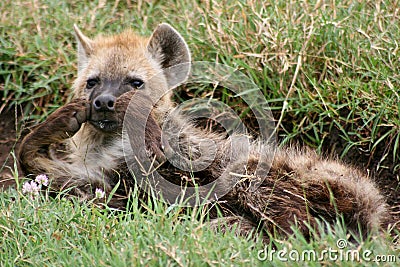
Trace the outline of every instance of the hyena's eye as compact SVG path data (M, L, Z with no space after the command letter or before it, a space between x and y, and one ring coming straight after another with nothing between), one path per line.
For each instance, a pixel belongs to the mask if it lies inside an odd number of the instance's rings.
M91 89L99 83L99 80L95 78L91 79L88 79L86 82L86 87L87 89Z
M143 87L144 83L142 80L138 79L132 79L128 81L129 85L137 89L141 89Z

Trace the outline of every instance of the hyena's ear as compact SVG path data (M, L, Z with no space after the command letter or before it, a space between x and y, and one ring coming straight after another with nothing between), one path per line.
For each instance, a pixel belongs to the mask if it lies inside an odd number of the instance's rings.
M190 52L186 43L182 37L173 27L166 23L161 23L154 31L148 43L147 48L150 53L161 65L164 71L164 75L166 76L169 87L174 87L186 80L190 71Z
M74 24L74 29L78 46L78 72L79 72L84 68L85 68L88 62L88 60L90 56L93 52L93 41L84 35L77 26L77 25Z

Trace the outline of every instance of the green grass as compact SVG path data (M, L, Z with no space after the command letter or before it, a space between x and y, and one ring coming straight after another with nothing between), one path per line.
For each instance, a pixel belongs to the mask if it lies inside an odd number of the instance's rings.
M398 185L400 166L400 106L399 13L400 1L369 2L365 1L258 1L137 1L46 1L2 0L0 4L0 84L1 93L0 112L16 108L23 111L23 118L36 123L42 120L71 97L69 90L76 74L76 49L72 26L75 22L89 37L101 32L114 33L131 26L140 34L149 35L158 23L167 22L173 25L187 41L194 61L202 60L222 63L238 69L253 80L264 94L279 124L278 136L282 144L297 142L316 148L320 153L336 155L371 172L380 184ZM130 265L263 265L257 258L257 250L263 247L260 242L247 241L232 234L216 234L191 214L181 214L175 209L169 210L161 204L145 214L135 210L128 214L118 213L72 202L42 198L32 201L23 197L18 191L7 191L0 195L0 261L4 266L37 265L57 266ZM347 237L339 223L335 233L316 238L309 243L298 236L285 241L274 239L274 244L279 248L318 249L335 248L336 239ZM236 108L252 127L252 115L245 110L241 101L228 96L230 91L223 89L213 95ZM395 248L381 239L365 240L360 249L372 249L375 254L391 254ZM211 88L195 88L186 87L177 92L178 99L209 96ZM393 205L398 205L398 192L393 191L390 198ZM274 265L286 264L276 259Z
M300 235L295 235L287 240L276 238L269 244L236 236L230 232L224 234L213 231L207 225L203 208L184 212L178 205L169 207L161 202L144 202L144 209L139 209L136 200L132 201L129 212L113 211L107 208L102 209L91 203L81 203L63 198L49 198L47 193L32 199L14 190L9 190L0 195L0 262L1 266L262 266L270 261L270 257L276 266L286 266L287 262L280 260L276 254L271 254L271 250L280 251L287 250L287 254L281 254L283 258L296 257L293 251L302 255L303 251L314 251L317 258L321 257L323 250L339 250L336 243L341 239L347 240L349 237L340 222L321 236L316 236L310 243ZM336 251L331 258L326 254L323 260L288 261L295 266L302 266L305 262L311 266L319 266L323 263L333 262L347 266L358 265L354 259L337 258L336 262L334 256L340 257L349 251L358 251L361 259L360 266L379 255L396 256L398 261L397 252L388 238L357 240L361 245L349 242L339 255ZM368 250L372 252L362 259L363 253ZM321 229L325 226L321 224Z
M251 249L252 243L236 238L232 235L221 236L217 238L216 234L206 228L189 214L180 214L180 207L168 208L164 205L158 203L148 208L147 212L137 210L137 205L133 205L129 213L103 210L90 204L84 204L63 199L50 200L45 196L32 200L21 195L14 191L5 193L0 199L1 214L0 229L3 238L0 242L0 262L5 266L39 265L44 266L134 266L142 265L149 266L159 265L164 266L172 264L180 266L197 265L227 264L231 261L240 265L245 263L248 258L253 258Z

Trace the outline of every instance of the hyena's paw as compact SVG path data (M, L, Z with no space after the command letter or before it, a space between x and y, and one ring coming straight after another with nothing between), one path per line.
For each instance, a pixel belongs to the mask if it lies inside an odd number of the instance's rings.
M89 103L83 99L76 99L61 107L48 117L48 118L44 124L44 126L50 130L55 134L59 134L63 135L67 134L69 136L75 134L81 127L82 123L86 122L89 115L90 107Z
M136 93L137 92L133 90L128 92L127 92L118 97L116 102L115 109L119 117L122 118L124 116L132 98Z
M146 118L152 109L156 108L156 105L152 101L151 97L143 91L139 91L133 90L128 92L127 92L118 97L115 106L115 110L117 113L119 118L123 119L126 113L127 112L131 113L132 117L139 116L141 119Z

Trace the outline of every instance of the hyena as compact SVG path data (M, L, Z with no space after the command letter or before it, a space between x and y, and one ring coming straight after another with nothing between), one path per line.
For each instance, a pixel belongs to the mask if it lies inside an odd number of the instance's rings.
M226 229L234 225L239 234L262 233L292 234L294 224L307 237L310 233L310 227L316 227L318 219L333 224L341 217L350 231L365 235L381 228L387 224L388 213L384 199L375 185L363 172L336 160L323 158L309 149L290 147L274 149L258 141L249 141L250 153L245 157L238 149L233 156L229 151L232 139L197 126L182 114L173 116L167 131L180 137L166 143L161 139L164 120L174 106L168 89L184 81L188 75L189 67L183 67L177 71L167 71L171 67L180 64L187 66L190 61L190 53L187 45L179 33L168 24L160 24L149 38L141 37L128 30L113 36L99 36L93 39L88 38L75 25L75 32L78 45L78 75L73 87L74 97L71 102L61 107L48 117L46 121L34 128L22 141L18 155L20 164L26 174L47 174L51 179L51 188L57 191L68 190L69 194L77 196L82 199L92 199L96 188L103 188L108 194L119 184L119 188L109 204L122 209L126 203L125 199L136 182L126 163L121 133L124 117L129 110L132 120L127 123L132 127L141 126L145 128L145 156L155 159L158 172L178 185L188 184L186 177L193 175L200 186L220 178L229 190L226 194L216 197L210 216L216 218L209 224ZM173 167L166 156L178 148L174 141L179 142L179 151L188 157L202 157L204 140L212 140L217 147L216 153L206 168L193 174L186 173ZM139 99L138 104L128 109L129 100L134 96ZM151 101L151 94L164 95L156 104ZM256 172L256 165L269 170L260 176L260 172ZM257 187L250 189L255 182L259 183ZM150 109L150 116L143 115Z

